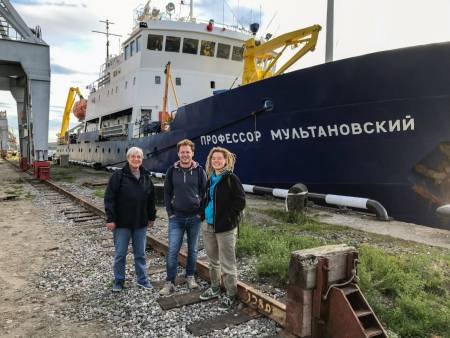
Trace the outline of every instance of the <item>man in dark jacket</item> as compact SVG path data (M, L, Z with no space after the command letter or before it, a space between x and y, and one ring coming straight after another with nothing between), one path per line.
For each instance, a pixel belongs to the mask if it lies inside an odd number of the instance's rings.
M147 228L152 226L156 217L155 200L154 187L150 177L150 173L142 166L143 154L142 150L137 147L131 147L127 153L127 158L128 164L122 169L115 172L110 179L105 194L104 201L107 220L106 227L113 232L114 243L115 247L113 292L118 292L122 290L125 279L125 271L126 259L130 237L132 242L136 273L138 286L148 289L152 287L147 277L147 272L145 254Z
M187 234L188 255L186 267L186 281L190 289L198 288L194 275L196 271L197 250L200 227L203 201L204 201L206 182L206 175L203 169L197 162L193 161L194 151L195 147L192 141L186 139L181 141L177 144L179 160L167 170L164 186L165 198L165 204L169 220L168 238L169 244L168 253L166 259L166 266L167 274L165 286L160 292L161 295L166 296L173 292L175 288L174 284L177 273L178 259L179 252L182 244L184 233Z

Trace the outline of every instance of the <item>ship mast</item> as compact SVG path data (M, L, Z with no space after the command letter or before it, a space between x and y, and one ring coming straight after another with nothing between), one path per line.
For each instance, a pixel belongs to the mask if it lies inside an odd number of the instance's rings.
M98 33L106 35L107 40L106 45L106 63L108 63L110 54L109 53L109 44L110 44L109 40L109 36L115 36L122 37L122 35L115 34L111 33L109 33L109 25L113 24L115 24L107 19L105 20L107 21L102 20L98 21L106 24L106 32L102 32L94 30L92 32Z
M191 22L193 19L193 0L190 0L190 7L189 16Z

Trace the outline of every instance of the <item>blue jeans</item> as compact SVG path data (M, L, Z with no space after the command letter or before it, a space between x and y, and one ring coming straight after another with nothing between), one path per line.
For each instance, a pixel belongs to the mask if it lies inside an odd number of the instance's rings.
M168 234L169 246L166 261L166 266L167 276L166 281L170 281L174 283L177 273L178 257L183 240L184 233L186 232L187 236L188 254L186 268L186 276L193 276L196 271L196 265L198 249L198 241L201 221L198 216L188 217L180 217L174 216L169 219L169 229Z
M123 283L125 279L125 274L126 258L130 239L131 237L133 250L136 275L138 283L143 284L147 284L147 273L145 253L146 245L146 239L147 227L143 227L141 228L132 229L126 228L116 228L113 233L113 237L115 249L114 268L114 272L115 282L119 283Z

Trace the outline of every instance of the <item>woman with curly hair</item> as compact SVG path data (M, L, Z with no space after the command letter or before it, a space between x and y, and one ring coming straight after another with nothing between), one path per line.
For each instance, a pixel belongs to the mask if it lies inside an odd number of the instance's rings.
M223 147L213 147L209 153L206 164L206 170L208 178L206 189L207 195L204 213L206 223L201 224L204 244L209 261L209 269L211 281L211 286L199 297L203 300L211 299L220 296L220 281L222 275L226 293L220 300L219 309L224 310L232 309L236 301L237 287L237 272L235 248L237 231L242 211L245 207L245 192L239 179L233 172L236 159L235 155Z

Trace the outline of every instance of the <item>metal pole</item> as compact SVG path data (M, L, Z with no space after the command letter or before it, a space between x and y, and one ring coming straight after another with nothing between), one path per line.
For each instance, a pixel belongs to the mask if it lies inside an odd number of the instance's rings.
M327 0L327 14L326 35L326 49L325 62L329 62L333 61L333 40L334 18L334 0Z
M99 22L105 23L106 25L106 32L102 32L94 30L92 32L103 34L105 34L107 39L106 46L106 67L108 67L109 57L109 44L110 44L109 40L109 36L114 36L121 37L121 35L109 33L109 24L115 24L107 19L105 20L107 21L100 20Z
M106 23L106 35L107 39L106 48L107 46L106 51L107 55L106 58L106 62L109 62L109 21L107 18Z

